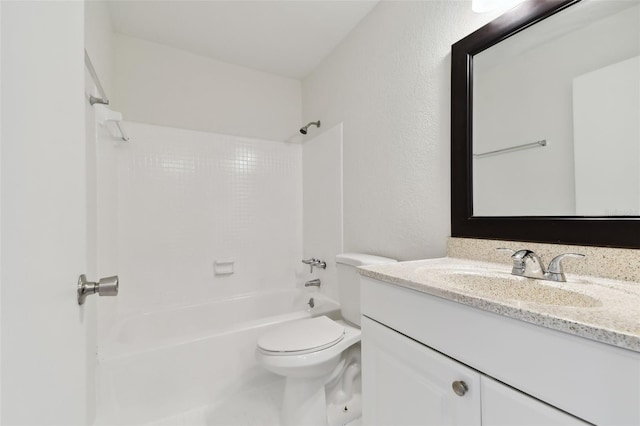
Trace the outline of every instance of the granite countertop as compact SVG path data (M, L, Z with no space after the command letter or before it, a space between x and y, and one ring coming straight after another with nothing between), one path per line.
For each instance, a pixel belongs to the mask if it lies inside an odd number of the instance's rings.
M567 274L567 282L562 283L511 276L511 267L507 265L447 257L434 259L359 267L359 273L365 276L512 318L627 349L640 352L640 283ZM491 277L508 278L514 286L492 286ZM465 273L475 274L477 278L463 277ZM473 288L478 283L484 287L482 291Z

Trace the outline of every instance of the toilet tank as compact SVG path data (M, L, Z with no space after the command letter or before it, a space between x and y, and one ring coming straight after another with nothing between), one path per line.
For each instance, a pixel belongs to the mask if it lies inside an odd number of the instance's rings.
M339 300L341 307L341 312L344 319L353 324L360 326L360 317L361 313L360 302L360 288L359 275L356 269L358 266L362 266L398 262L394 259L359 253L345 253L336 255Z

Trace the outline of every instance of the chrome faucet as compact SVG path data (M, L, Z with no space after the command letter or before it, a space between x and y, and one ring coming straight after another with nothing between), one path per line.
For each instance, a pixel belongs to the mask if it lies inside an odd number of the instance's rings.
M545 279L558 282L566 282L566 278L563 267L561 261L566 257L579 258L583 258L586 256L582 254L572 253L566 253L557 256L553 258L549 265L548 270L545 275Z
M513 260L512 275L528 277L529 278L540 279L558 282L566 282L566 277L561 262L565 257L584 258L584 254L571 253L567 253L556 256L551 261L547 270L539 256L533 251L526 249L516 251L508 248L499 248L496 250L508 251L512 253L511 259Z
M320 279L312 279L314 280L307 281L304 286L307 287L320 287L321 283Z
M313 271L314 266L321 269L326 269L326 262L319 260L320 259L310 258L312 259L308 259L302 260L302 263L309 265L310 265L310 273L314 272Z

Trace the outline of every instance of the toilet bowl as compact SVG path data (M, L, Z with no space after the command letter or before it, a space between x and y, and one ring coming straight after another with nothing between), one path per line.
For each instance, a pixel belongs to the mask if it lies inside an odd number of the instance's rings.
M283 425L326 425L326 408L325 385L338 369L342 368L342 355L347 348L360 341L361 331L341 321L334 321L324 316L296 321L281 327L259 339L256 357L259 364L268 370L286 378L281 417ZM278 350L276 344L280 344L288 350ZM302 334L303 329L309 330L306 334Z
M327 425L327 405L325 393L325 385L347 370L348 358L344 355L348 349L360 341L360 311L359 278L356 270L356 266L396 262L392 259L362 254L341 254L336 257L341 310L344 320L333 320L325 316L300 320L288 323L260 337L257 344L256 357L259 364L268 370L286 378L281 415L283 425ZM352 369L360 364L351 366L350 376L354 375Z
M325 316L315 318L298 320L281 327L261 337L258 341L257 359L260 364L274 373L288 377L305 378L314 378L326 376L333 372L340 360L340 356L345 349L360 341L361 330L342 321L334 321Z

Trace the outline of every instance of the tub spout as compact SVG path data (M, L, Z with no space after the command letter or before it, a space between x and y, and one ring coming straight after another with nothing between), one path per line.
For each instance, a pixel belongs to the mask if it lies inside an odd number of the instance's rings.
M320 279L314 279L309 281L308 280L305 284L305 287L320 287L321 283Z

